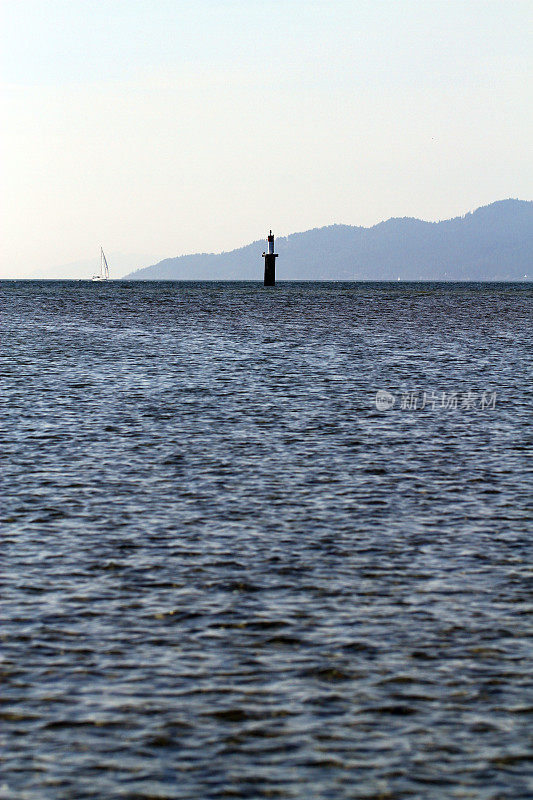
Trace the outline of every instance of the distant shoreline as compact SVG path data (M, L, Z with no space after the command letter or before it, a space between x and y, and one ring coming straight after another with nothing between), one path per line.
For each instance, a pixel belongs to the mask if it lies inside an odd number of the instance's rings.
M533 260L533 201L510 199L498 201L462 216L434 223L412 218L393 218L368 228L345 225L333 225L276 238L276 248L279 254L276 270L277 280L318 281L489 281L514 282L528 280ZM162 260L156 264L133 271L123 276L122 280L258 280L262 275L261 253L264 249L264 240L260 240L229 252L189 254Z

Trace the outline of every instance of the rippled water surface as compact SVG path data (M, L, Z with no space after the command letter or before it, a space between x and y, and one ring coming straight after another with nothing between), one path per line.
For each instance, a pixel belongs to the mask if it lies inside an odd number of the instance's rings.
M111 798L474 798L483 800L531 797L531 597L530 500L531 292L527 285L365 284L280 284L273 290L251 283L1 282L1 607L0 799ZM391 410L378 411L374 397L381 388L395 397Z

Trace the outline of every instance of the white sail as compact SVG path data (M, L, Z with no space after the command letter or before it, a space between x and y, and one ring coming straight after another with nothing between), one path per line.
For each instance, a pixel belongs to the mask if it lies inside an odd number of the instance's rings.
M109 280L109 269L105 255L102 247L101 247L100 270L99 274L93 276L92 280L94 281Z
M102 247L101 249L101 271L102 279L109 279L109 269L106 258Z

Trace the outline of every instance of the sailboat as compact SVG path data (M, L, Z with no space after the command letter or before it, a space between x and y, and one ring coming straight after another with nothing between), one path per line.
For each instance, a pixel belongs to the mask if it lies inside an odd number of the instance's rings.
M105 255L102 247L101 247L100 270L99 274L92 277L92 280L95 281L109 280L109 269Z

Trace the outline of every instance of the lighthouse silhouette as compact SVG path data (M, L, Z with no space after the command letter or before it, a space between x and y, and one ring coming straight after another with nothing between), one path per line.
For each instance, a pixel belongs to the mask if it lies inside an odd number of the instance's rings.
M271 229L267 239L267 252L263 252L262 256L265 260L264 269L264 286L275 286L275 260L278 256L278 254L274 253L274 236Z

